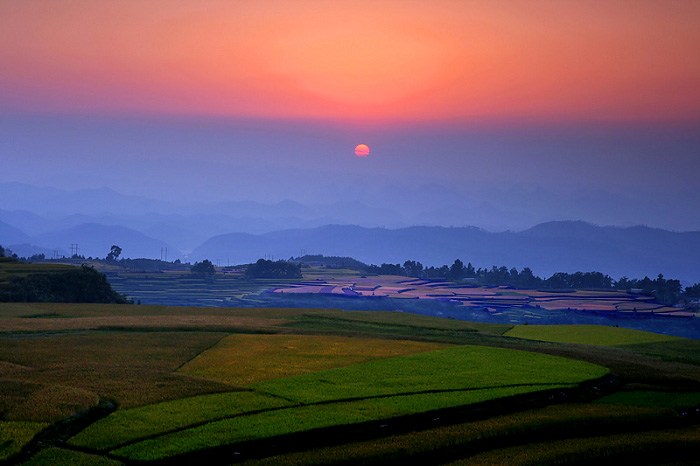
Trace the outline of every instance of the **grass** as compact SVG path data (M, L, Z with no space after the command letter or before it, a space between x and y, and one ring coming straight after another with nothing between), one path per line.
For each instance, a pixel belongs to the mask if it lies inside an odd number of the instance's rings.
M613 428L630 432L657 416L661 422L647 426L669 439L675 434L683 446L685 431L665 431L676 412L632 405L686 407L700 392L700 341L683 339L652 341L614 337L611 347L502 337L512 326L479 324L393 312L352 312L317 309L227 308L9 303L0 307L0 328L28 327L0 334L0 408L5 420L54 422L95 403L99 397L117 400L121 408L71 440L76 447L108 450L129 459L169 458L180 453L194 452L188 459L199 460L197 449L262 439L261 448L278 443L276 436L299 433L298 449L344 441L342 426L367 421L402 426L400 416L428 412L521 393L571 385L607 371L581 361L608 367L631 389L646 390L645 394L626 392L611 401L630 405L602 403L582 407L569 405L534 411L528 416L517 414L463 424L461 428L415 426L423 431L297 453L303 464L347 459L347 465L363 461L408 461L417 457L428 461L437 453L446 462L478 452L536 442L544 450L564 438L616 432ZM89 456L62 449L48 449L35 456L33 464L92 464L111 456ZM582 459L622 451L648 451L631 433L627 444L597 451L581 442ZM0 441L6 448L22 436L18 434ZM296 456L284 456L280 463L294 464ZM534 352L511 351L493 346L530 350ZM90 320L103 330L89 330ZM578 457L566 454L551 461ZM468 342L482 346L454 347ZM670 442L656 444L662 452ZM264 342L277 342L268 348Z
M32 458L29 461L22 463L22 466L43 466L47 465L56 466L119 466L123 463L113 460L95 455L69 450L57 448L49 448L40 451Z
M530 443L526 445L494 450L449 464L475 466L484 465L505 464L521 466L538 466L566 464L592 464L600 459L613 456L632 464L642 461L642 464L668 464L680 461L696 461L698 448L700 448L700 427L693 426L682 429L664 430L649 432L616 434L586 438L576 438L544 443Z
M678 362L697 365L700 365L700 340L686 339L679 339L677 340L655 343L629 345L625 347L645 356L649 356L669 362Z
M55 303L3 303L0 312L0 319L20 317L29 317L39 314L53 314L57 317L144 316L160 316L164 317L177 316L188 316L247 317L266 319L285 319L310 313L333 314L342 314L342 311L310 309L245 308L184 307L159 305L128 305L81 303L77 304Z
M503 445L523 437L543 439L553 436L573 436L604 431L618 431L643 423L661 422L677 417L672 411L655 409L580 404L576 405L557 405L470 422L432 428L422 431L399 434L387 437L312 449L307 451L294 452L246 462L245 466L264 466L282 464L291 466L302 465L318 465L339 462L346 464L380 464L408 457L417 462L426 455L433 464L442 455L476 452L486 449L492 444Z
M493 341L494 338L499 339L498 334L488 333L482 333L478 330L479 324L464 326L460 325L462 321L445 320L457 324L448 328L399 324L378 320L368 321L357 318L346 318L346 313L330 313L308 313L295 317L291 323L283 325L291 331L304 333L313 332L327 334L339 334L343 335L388 338L413 339L458 344L465 344L480 341ZM402 315L399 313L385 313L391 315ZM388 316L383 318L389 320ZM498 326L503 328L508 326Z
M401 340L389 340L327 336L277 335L247 335L240 334L229 336L223 339L213 348L199 355L180 369L180 373L216 380L235 385L246 385L271 379L298 375L327 369L354 365L377 359L381 359L429 351L446 347L444 344L430 343Z
M546 355L507 349L475 346L460 346L407 356L368 362L364 364L312 373L254 384L252 388L303 403L314 403L326 401L442 390L482 389L516 385L549 384L571 384L603 376L609 371L605 368L584 362Z
M98 404L99 398L96 393L76 387L59 384L46 384L26 383L21 381L3 380L0 383L0 405L5 420L38 422L47 421L52 421L64 418L76 412Z
M277 410L222 420L126 446L112 453L135 460L149 460L168 457L196 450L329 427L389 418L475 403L501 397L541 390L565 387L604 375L608 369L590 364L557 357L505 349L469 346L449 348L394 358L373 361L358 365L310 373L298 376L274 379L252 385L255 389L301 403L323 403Z
M437 318L401 312L350 311L345 311L340 315L335 317L339 320L386 324L403 327L415 327L423 329L457 330L485 332L497 335L501 335L514 326L507 324L494 324L478 322L471 322L451 319Z
M386 419L440 409L470 404L484 401L543 389L564 387L562 386L524 386L465 391L398 396L296 407L231 418L132 444L111 452L114 455L134 460L146 461L167 458L203 449L331 427Z
M71 445L101 450L108 450L133 441L194 425L246 413L289 406L291 402L254 392L232 392L187 398L135 408L117 411L87 428L69 441Z
M4 258L5 260L0 261L0 279L6 279L10 277L23 277L31 274L44 273L61 272L74 269L74 266L62 264L39 264L23 263L17 262Z
M659 407L664 407L676 409L681 409L700 406L700 392L670 392L648 391L641 390L637 391L621 391L602 398L595 402L605 404L614 404L636 406Z
M0 421L0 461L4 461L19 453L39 432L48 426L48 423L23 422L14 422Z
M0 337L0 368L2 376L0 383L0 403L14 420L55 421L96 400L97 396L116 400L123 407L133 407L185 397L217 392L230 391L232 387L219 383L172 373L181 365L216 343L225 334L195 331L182 333L174 332L96 332L47 336ZM27 403L26 396L37 396L34 403ZM69 409L61 409L67 403Z
M614 346L676 341L682 338L625 328L591 325L518 325L505 332L505 336L536 340L552 342L585 344L603 346Z

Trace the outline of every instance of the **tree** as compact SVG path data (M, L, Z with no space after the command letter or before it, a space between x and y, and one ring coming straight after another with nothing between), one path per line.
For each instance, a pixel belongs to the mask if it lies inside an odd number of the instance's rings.
M460 280L464 275L465 271L465 267L463 263L460 259L456 259L452 265L449 270L449 278L453 280Z
M211 261L206 259L201 262L196 262L190 269L192 274L200 276L201 278L208 279L212 278L215 273L215 268Z
M476 276L476 272L474 268L471 263L472 262L469 262L466 267L466 269L465 274L467 278L473 278Z
M107 262L113 262L117 260L117 259L120 255L123 249L116 245L112 245L110 251L106 257Z
M248 266L245 274L247 278L302 278L301 265L281 260L274 262L270 260L260 259L257 262Z
M693 298L700 298L700 283L697 283L692 286L688 287L685 288L685 293L688 297Z
M78 268L59 272L35 273L24 276L12 276L9 285L0 290L0 302L54 302L77 303L114 303L123 304L128 302L125 296L114 291L104 275L90 267L84 266Z
M423 265L419 262L414 261L410 260L404 261L403 267L407 276L421 278L423 274Z

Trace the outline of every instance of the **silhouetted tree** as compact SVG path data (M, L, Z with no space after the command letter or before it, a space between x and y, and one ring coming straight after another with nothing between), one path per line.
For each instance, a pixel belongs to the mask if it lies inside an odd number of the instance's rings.
M412 277L421 278L423 275L423 266L420 262L410 261L404 261L403 267L406 275Z
M692 286L688 287L685 288L685 295L691 298L700 298L700 283L697 283Z
M251 278L302 278L301 269L301 265L281 260L274 262L270 260L260 259L254 264L249 265L246 271L246 277Z
M460 259L456 259L453 264L450 268L449 273L449 278L453 280L459 280L464 277L465 273L465 269L464 264Z
M215 268L212 262L206 259L201 262L196 262L190 269L192 274L198 275L202 278L206 279L210 279L214 276L215 272Z
M470 261L466 266L465 275L468 278L473 278L476 276L476 272L474 268L471 263Z
M112 245L110 251L106 257L106 261L111 262L113 262L117 260L117 259L120 255L123 249L116 245Z
M9 287L0 290L0 301L11 302L54 302L77 303L118 303L122 304L127 302L126 297L114 291L111 287L104 274L98 272L91 267L84 266L67 271L31 274L26 276L12 277Z

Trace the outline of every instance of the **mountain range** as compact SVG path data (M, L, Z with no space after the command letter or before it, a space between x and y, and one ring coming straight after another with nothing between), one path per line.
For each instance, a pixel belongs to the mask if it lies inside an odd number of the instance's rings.
M168 260L181 259L193 262L208 259L224 264L247 263L262 257L281 259L307 254L350 256L367 263L402 263L406 260L417 260L427 266L449 264L458 258L477 267L505 266L518 268L529 267L538 275L547 276L555 272L600 271L615 278L653 276L659 273L688 282L700 282L700 231L677 232L643 226L603 227L581 221L549 221L513 231L461 226L449 227L436 216L435 223L443 226L413 226L404 214L376 205L348 201L311 205L289 200L268 204L251 201L223 201L211 204L193 203L185 204L121 194L108 188L69 191L20 183L0 183L0 244L23 256L43 253L48 257L69 255L74 244L78 244L78 253L87 257L105 257L113 243L121 247L123 257L162 258L166 249ZM446 216L452 210L455 224L467 225L474 210L461 210L449 201L450 192L434 191L435 196L422 199ZM490 207L483 205L473 209L488 211ZM494 211L490 213L496 219L501 213ZM418 190L409 199L417 200Z
M367 228L342 225L331 225L310 229L285 230L261 235L235 233L216 236L206 241L189 255L191 259L215 258L233 262L249 262L261 257L287 258L301 253L350 256L367 263L402 263L406 260L417 260L426 265L449 265L458 258L477 267L505 266L518 268L529 267L538 275L549 276L556 272L599 271L610 275L615 279L625 276L631 278L654 277L659 273L688 282L700 282L700 232L673 232L641 226L624 228L602 227L579 221L560 221L544 223L522 232L490 232L477 228L414 227L399 229Z
M556 272L599 271L610 275L615 279L625 276L631 278L654 277L661 272L668 278L677 278L687 283L700 282L700 232L674 232L641 226L623 228L617 227L602 227L579 221L559 221L544 223L520 232L490 232L474 227L412 227L396 229L362 227L353 225L328 225L311 228L281 230L262 234L228 233L214 236L204 241L186 256L176 248L163 241L123 226L86 223L37 235L32 237L6 222L0 222L0 244L22 255L44 252L49 258L54 249L65 251L72 244L78 244L80 255L104 257L114 243L122 248L124 257L142 257L159 258L167 247L169 260L180 258L193 262L208 259L223 264L251 263L262 257L280 259L307 254L350 256L367 263L402 263L406 260L417 260L427 266L449 264L458 258L477 267L505 266L519 268L530 267L538 276L549 276Z

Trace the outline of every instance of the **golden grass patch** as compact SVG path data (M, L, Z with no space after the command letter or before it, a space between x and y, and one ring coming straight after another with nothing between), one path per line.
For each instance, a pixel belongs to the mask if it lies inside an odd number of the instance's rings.
M0 337L0 360L5 362L3 366L3 379L0 384L0 397L7 412L16 413L12 417L39 420L55 420L53 405L64 404L69 412L75 404L75 400L88 400L83 396L86 391L105 398L115 399L123 407L138 406L185 397L231 390L235 388L211 381L189 377L184 374L172 374L177 368L216 343L225 333L193 332L89 332L79 334L67 334L38 338ZM23 400L31 395L36 397L36 406L27 405ZM42 391L43 387L63 387L57 391ZM70 391L70 403L63 403Z
M677 337L631 329L607 326L591 325L518 325L505 333L506 336L553 342L585 344L604 346L611 346L674 341L681 340Z
M61 385L52 385L25 384L18 390L8 390L8 381L1 386L3 392L0 396L0 404L3 408L3 416L6 421L55 421L69 416L78 411L97 405L99 398L96 393L73 387Z
M178 372L224 382L236 385L247 385L272 379L297 375L328 369L359 364L373 360L413 354L443 348L450 345L443 344L398 340L390 340L325 336L275 335L232 335L223 339L213 348L201 354L181 368Z

